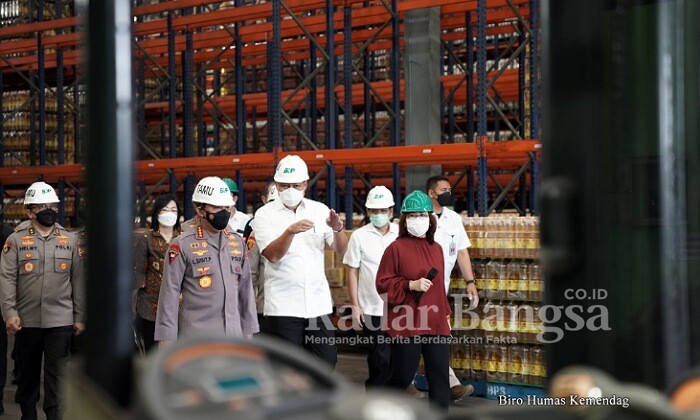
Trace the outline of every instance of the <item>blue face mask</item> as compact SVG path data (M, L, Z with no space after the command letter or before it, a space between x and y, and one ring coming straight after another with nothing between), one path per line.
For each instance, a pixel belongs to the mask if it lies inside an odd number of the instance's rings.
M390 218L388 214L376 214L374 215L370 215L370 220L373 225L378 228L380 228L386 225L390 220Z

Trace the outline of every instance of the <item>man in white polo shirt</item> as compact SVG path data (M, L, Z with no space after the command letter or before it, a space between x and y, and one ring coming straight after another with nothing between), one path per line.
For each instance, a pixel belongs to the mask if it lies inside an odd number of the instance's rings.
M461 216L446 206L452 206L454 200L451 191L451 186L448 179L443 176L432 176L426 182L426 192L432 200L434 212L438 220L438 225L434 240L442 246L445 265L445 290L449 290L450 276L456 262L467 283L467 293L472 308L478 305L479 300L468 250L471 244L464 228ZM473 392L473 385L463 386L451 367L449 371L451 392L450 397L452 401L458 401Z
M369 371L369 377L365 382L366 387L383 386L388 379L390 372L390 345L385 341L380 341L378 337L382 335L381 326L384 302L377 292L375 279L379 263L386 247L398 237L398 225L390 222L393 212L394 201L391 191L384 186L378 186L371 189L366 200L367 213L371 222L353 232L348 245L348 250L343 259L347 272L349 296L353 307L353 315L354 323L363 327L365 336L371 339L367 360Z
M337 350L333 339L335 335L330 322L333 304L324 268L324 247L326 242L333 251L342 255L346 251L348 242L343 223L337 213L322 203L304 198L309 178L307 166L299 156L289 154L279 162L274 177L280 199L261 207L255 214L256 241L265 259L264 313L266 317L268 333L303 347L335 367Z

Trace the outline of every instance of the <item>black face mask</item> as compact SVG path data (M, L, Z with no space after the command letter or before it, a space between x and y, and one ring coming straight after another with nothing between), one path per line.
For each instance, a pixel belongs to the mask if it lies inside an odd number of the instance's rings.
M437 196L437 201L440 206L449 206L453 205L454 201L454 197L452 196L451 192L446 192Z
M215 213L211 213L204 210L206 214L206 218L213 228L217 230L221 230L225 229L228 224L230 217L231 213L225 210L221 210ZM213 219L209 216L213 214Z
M52 227L56 222L58 213L55 210L45 209L36 214L37 220L38 223L45 227Z

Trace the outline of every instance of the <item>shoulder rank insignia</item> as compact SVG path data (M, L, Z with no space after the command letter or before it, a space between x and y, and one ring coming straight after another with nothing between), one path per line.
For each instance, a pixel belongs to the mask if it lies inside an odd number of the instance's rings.
M198 225L196 228L196 238L199 239L204 239L204 233L203 229L201 225Z
M179 245L175 244L171 244L168 250L169 260L171 264L177 257L180 253L180 249Z

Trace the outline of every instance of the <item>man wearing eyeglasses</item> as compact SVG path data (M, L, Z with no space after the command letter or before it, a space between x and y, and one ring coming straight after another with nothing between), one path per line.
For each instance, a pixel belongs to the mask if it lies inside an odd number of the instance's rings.
M85 314L83 256L77 237L56 224L59 200L54 189L44 182L36 182L26 190L24 203L30 226L15 232L5 241L0 259L0 303L8 332L15 334L17 356L22 367L19 373L15 401L20 404L23 419L37 419L36 404L38 400L43 356L44 362L44 401L43 408L47 419L61 419L62 409L60 399L61 387L70 350L71 336L83 333L85 326Z

